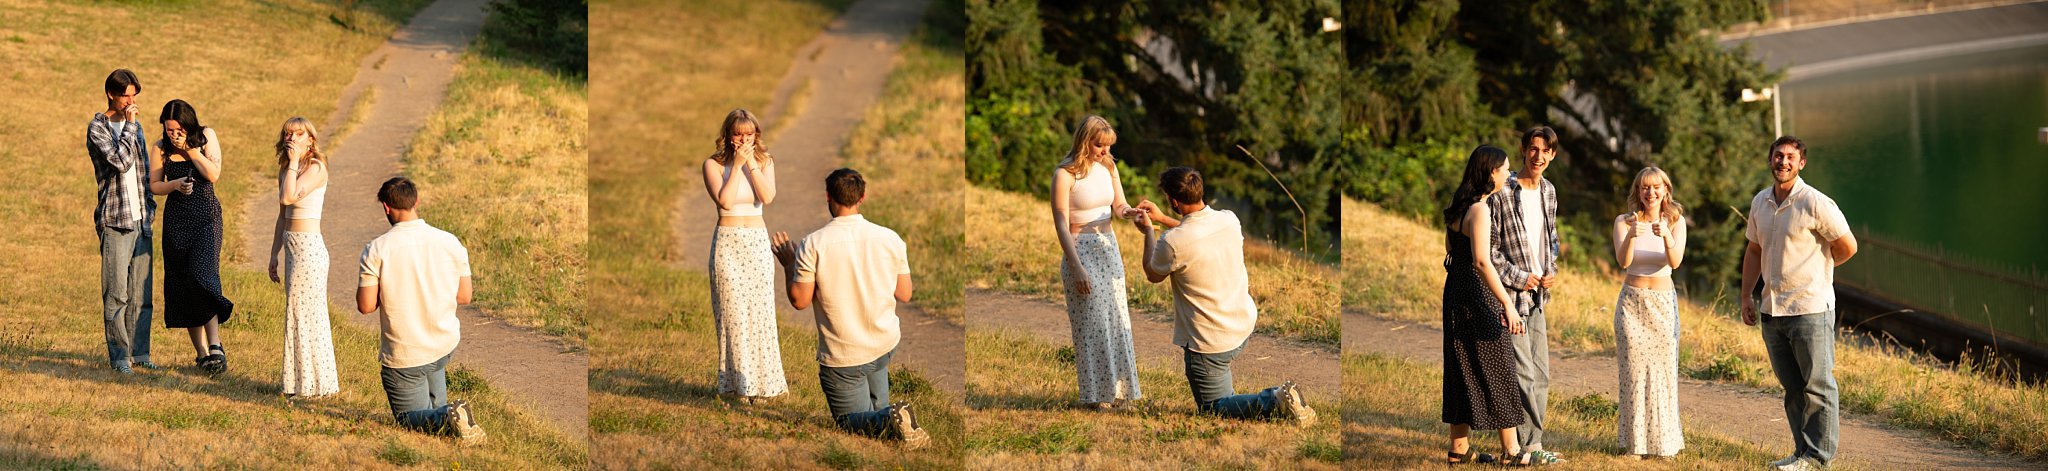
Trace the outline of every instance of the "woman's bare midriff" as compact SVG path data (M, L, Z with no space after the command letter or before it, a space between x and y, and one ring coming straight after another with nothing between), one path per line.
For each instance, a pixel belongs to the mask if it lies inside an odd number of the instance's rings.
M288 219L286 229L289 232L312 233L320 233L320 219Z
M1099 233L1107 233L1112 231L1111 223L1116 219L1113 218L1089 223L1070 224L1070 232L1076 234Z
M1661 291L1673 289L1673 282L1669 276L1650 276L1628 275L1624 281L1626 286L1642 289L1657 290Z
M720 216L717 226L728 227L761 228L766 226L762 217L758 216Z

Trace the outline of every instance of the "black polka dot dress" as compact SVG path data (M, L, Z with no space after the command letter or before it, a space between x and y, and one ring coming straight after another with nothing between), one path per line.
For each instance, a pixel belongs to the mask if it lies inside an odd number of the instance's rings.
M1470 424L1473 430L1491 430L1514 427L1525 421L1520 401L1522 395L1516 376L1516 354L1507 328L1501 325L1501 316L1505 309L1484 284L1484 280L1474 265L1470 237L1447 230L1447 276L1442 296L1444 372L1442 422L1449 424Z
M170 181L189 176L193 178L193 191L190 195L174 192L166 196L162 218L163 246L165 269L163 318L168 329L200 327L217 317L220 323L227 322L235 305L222 294L222 284L219 273L219 259L222 237L221 208L214 191L214 184L200 175L194 163L187 161L173 161L164 166L163 176Z

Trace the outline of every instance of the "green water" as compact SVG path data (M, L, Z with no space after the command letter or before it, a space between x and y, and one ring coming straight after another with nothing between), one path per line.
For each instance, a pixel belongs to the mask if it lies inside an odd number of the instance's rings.
M1784 85L1786 132L1802 137L1808 144L1809 164L1801 176L1836 200L1853 225L1875 237L1924 249L1942 249L1952 256L2002 271L2024 274L2037 269L2048 270L2048 182L2048 145L2039 143L2038 129L2048 126L2048 47L2033 47L1853 71Z
M2041 144L2038 130L2048 126L2048 46L1944 58L1847 72L1783 85L1786 132L1802 137L1808 145L1808 165L1802 174L1808 183L1835 198L1864 244L1862 253L1837 270L1838 279L1911 306L2048 346L2048 294L2038 276L2048 273L2048 145ZM1760 152L1757 172L1764 172Z

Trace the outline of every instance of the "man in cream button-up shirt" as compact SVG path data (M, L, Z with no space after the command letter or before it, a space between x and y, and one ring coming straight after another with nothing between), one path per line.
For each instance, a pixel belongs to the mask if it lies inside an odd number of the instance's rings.
M1145 237L1143 267L1149 282L1156 283L1171 279L1174 310L1174 343L1183 348L1185 372L1199 411L1235 418L1281 417L1305 426L1315 420L1315 412L1307 406L1293 381L1253 394L1235 395L1229 365L1247 345L1258 316L1256 304L1250 293L1248 272L1244 263L1242 226L1233 212L1207 207L1201 176L1191 168L1177 167L1166 170L1159 178L1159 187L1169 198L1169 205L1185 219L1176 222L1157 213L1157 206L1145 200L1129 215ZM1156 215L1162 223L1175 226L1155 236L1152 223Z
M1785 408L1795 447L1793 454L1771 465L1782 470L1814 469L1827 466L1836 452L1839 428L1839 391L1833 375L1836 305L1833 290L1833 269L1854 255L1858 247L1844 216L1833 200L1805 183L1797 175L1806 163L1806 147L1798 138L1784 135L1771 144L1768 160L1774 184L1758 193L1752 201L1745 236L1749 240L1743 264L1741 307L1744 324L1755 325L1757 305L1751 296L1760 280L1763 284L1763 337L1774 373L1786 394Z
M865 197L865 180L857 171L844 168L833 171L825 180L832 221L793 244L786 233L778 232L771 237L775 255L789 277L786 290L791 306L798 310L813 309L818 329L819 383L826 397L829 411L840 429L859 434L900 440L910 449L925 447L930 440L907 402L889 403L888 366L901 340L900 321L895 312L896 304L911 300L912 286L905 242L894 231L866 220L858 210Z
M376 195L392 228L366 245L359 260L358 312L365 314L381 311L380 376L395 421L408 429L432 433L450 432L467 441L485 437L466 401L450 401L447 396L446 368L460 340L460 322L457 316L458 305L470 303L473 291L468 253L455 235L426 224L416 212L420 198L414 183L403 177L388 179Z

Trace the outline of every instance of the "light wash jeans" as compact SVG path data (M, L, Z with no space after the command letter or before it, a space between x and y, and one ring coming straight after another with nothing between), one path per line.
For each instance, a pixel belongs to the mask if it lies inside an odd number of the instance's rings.
M407 368L381 367L382 385L395 420L403 427L417 431L431 433L448 433L451 429L452 410L448 405L446 367L452 358L453 352L431 363Z
M97 230L102 258L102 294L105 337L110 365L116 368L150 361L150 327L152 320L153 253L151 232L146 228L138 230L125 230L101 226Z
M1231 418L1263 418L1273 416L1279 412L1277 394L1279 387L1268 388L1258 393L1238 395L1234 393L1233 379L1229 364L1239 355L1249 343L1249 338L1245 343L1230 351L1208 354L1198 353L1184 347L1184 370L1199 411L1216 414Z
M1787 420L1795 445L1795 456L1803 456L1827 465L1836 453L1839 428L1839 390L1833 374L1836 311L1830 310L1811 314L1776 317L1764 315L1761 332L1774 373L1785 392L1784 404Z
M852 433L871 436L881 436L888 428L889 381L887 367L893 355L893 350L866 364L847 367L826 367L821 365L819 369L820 384L826 398L831 415L840 428Z

